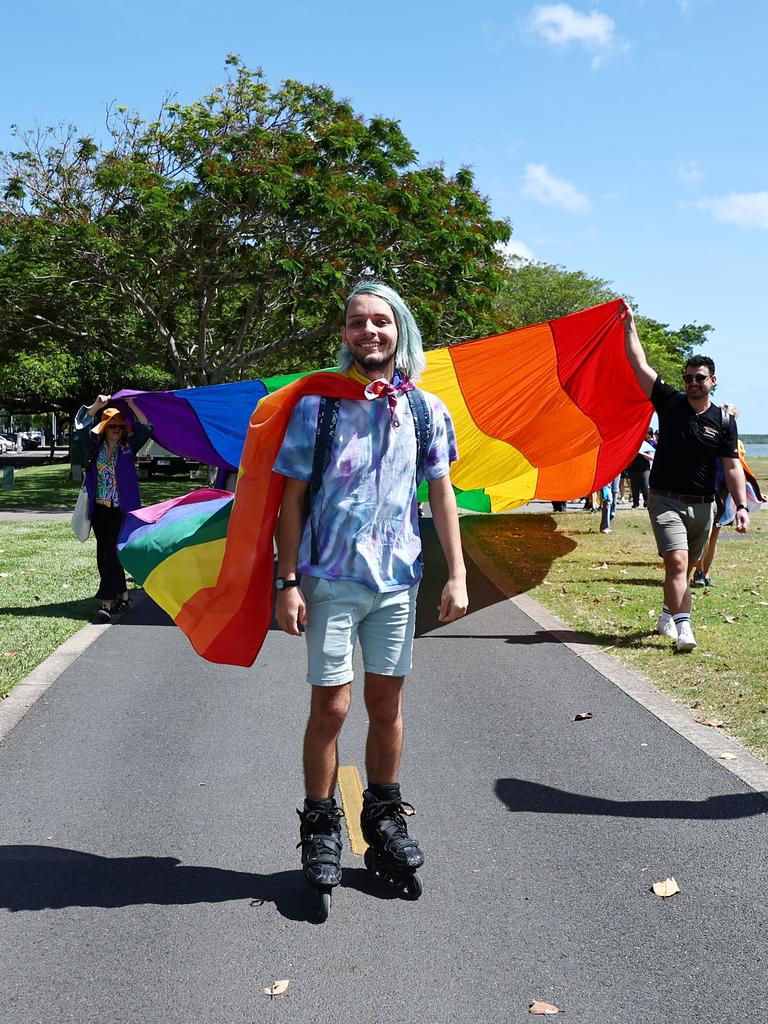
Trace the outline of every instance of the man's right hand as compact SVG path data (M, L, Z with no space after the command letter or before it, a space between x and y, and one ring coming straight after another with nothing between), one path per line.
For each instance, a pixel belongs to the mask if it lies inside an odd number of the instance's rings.
M306 626L307 620L307 606L303 595L299 587L292 587L277 592L275 616L278 624L282 630L290 635L298 636L302 633L298 626Z

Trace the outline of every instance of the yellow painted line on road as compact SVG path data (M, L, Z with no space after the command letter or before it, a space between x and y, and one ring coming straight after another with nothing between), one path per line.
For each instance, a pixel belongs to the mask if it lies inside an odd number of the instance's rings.
M338 782L351 850L355 855L362 856L367 848L367 844L363 836L360 826L360 816L363 804L362 796L363 788L359 771L355 765L346 765L338 767Z

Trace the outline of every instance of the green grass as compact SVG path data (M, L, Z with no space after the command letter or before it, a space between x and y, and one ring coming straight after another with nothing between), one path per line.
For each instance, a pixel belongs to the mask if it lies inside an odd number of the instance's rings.
M98 587L94 538L83 544L76 541L67 522L27 523L0 523L0 697L91 618L98 605L92 596Z
M10 510L72 511L80 487L69 479L69 466L66 462L53 465L36 465L16 471L13 489L0 489L0 511ZM181 495L206 485L203 477L198 481L192 481L186 476L179 475L171 477L160 476L148 481L139 481L143 505L148 505Z
M761 757L768 761L768 679L766 649L768 633L768 513L753 513L750 533L742 537L730 529L723 530L711 574L717 585L708 590L694 590L693 620L699 648L691 655L676 655L670 641L654 634L662 597L663 567L657 554L646 512L619 509L612 535L599 534L599 516L580 512L552 515L521 513L505 516L463 518L462 527L508 577L517 590L528 593L588 639L646 677L675 700L691 708L698 717L722 719L725 729ZM762 485L768 469L768 460L754 460L753 468Z
M68 521L60 522L0 522L0 696L6 693L71 635L91 619L99 603L93 597L98 587L94 536L83 545L73 537ZM0 510L72 511L80 487L67 479L68 465L60 464L29 467L16 472L14 489L0 491ZM186 493L205 484L180 477L162 477L141 483L142 501L147 505Z

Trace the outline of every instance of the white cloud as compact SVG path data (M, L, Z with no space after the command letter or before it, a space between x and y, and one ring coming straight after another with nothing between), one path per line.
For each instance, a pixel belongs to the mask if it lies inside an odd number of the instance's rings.
M626 50L628 45L616 35L616 25L613 19L604 13L594 10L587 14L583 13L564 3L537 5L533 10L528 22L529 31L540 36L548 44L565 48L572 43L580 44L584 49L593 54L592 63L593 68L600 66L608 56L614 52Z
M731 193L723 197L713 197L703 199L696 203L697 207L708 211L716 220L748 227L757 227L768 231L768 191L748 193Z
M694 186L703 178L703 173L695 160L688 160L682 161L678 164L678 177L685 185Z
M523 196L547 206L554 206L561 207L575 213L587 211L591 205L589 197L585 194L577 190L575 186L565 180L556 178L549 170L545 164L528 164L525 169L521 191Z
M526 244L518 239L512 238L506 243L498 245L498 249L507 260L518 262L530 263L535 262L534 254Z

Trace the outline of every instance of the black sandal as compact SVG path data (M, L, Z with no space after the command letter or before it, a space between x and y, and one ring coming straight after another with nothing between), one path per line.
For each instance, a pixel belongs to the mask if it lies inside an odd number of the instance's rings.
M115 611L120 613L126 610L131 606L132 602L130 597L126 599L119 599L116 603L114 607Z
M105 605L103 605L97 612L93 621L98 624L107 624L111 622L111 609Z

